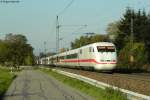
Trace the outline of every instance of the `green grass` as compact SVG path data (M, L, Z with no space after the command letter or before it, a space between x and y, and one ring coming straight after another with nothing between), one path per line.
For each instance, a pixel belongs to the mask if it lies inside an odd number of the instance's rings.
M119 91L115 90L111 89L112 88L107 88L104 90L91 85L82 81L72 78L68 77L64 75L60 74L57 73L52 71L50 68L50 70L44 69L40 69L43 71L49 74L58 80L68 85L81 91L81 92L86 93L86 94L91 96L92 97L93 97L97 100L127 100L127 99L126 95L125 95L118 90Z
M1 69L0 67L0 97L1 99L4 93L5 93L12 81L15 77L15 75L9 73L11 72L7 69Z

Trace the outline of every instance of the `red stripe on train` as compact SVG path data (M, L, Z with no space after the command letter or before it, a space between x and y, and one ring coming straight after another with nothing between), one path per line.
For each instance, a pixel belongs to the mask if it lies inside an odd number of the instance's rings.
M94 59L87 59L77 60L73 59L75 60L64 60L61 62L93 62L99 64L116 64L116 61L114 60L111 62L98 62Z

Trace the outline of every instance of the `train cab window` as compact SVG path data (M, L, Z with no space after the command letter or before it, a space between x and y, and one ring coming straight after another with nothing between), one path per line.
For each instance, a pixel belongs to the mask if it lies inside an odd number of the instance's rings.
M97 46L98 53L99 52L105 52L106 50L106 46Z
M115 52L115 47L113 46L97 46L98 53L99 52Z
M115 52L115 47L111 46L107 46L107 52Z

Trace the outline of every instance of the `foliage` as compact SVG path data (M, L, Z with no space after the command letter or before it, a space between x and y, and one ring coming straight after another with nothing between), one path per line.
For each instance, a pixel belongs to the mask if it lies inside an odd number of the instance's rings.
M107 32L109 36L114 35L115 37L113 41L115 44L117 48L118 56L118 63L119 67L121 67L129 69L141 69L145 64L150 63L150 15L146 14L145 10L140 10L136 11L128 7L123 15L123 17L119 20L116 22L111 23L108 25ZM133 28L133 37L131 37L131 31ZM133 43L133 46L131 46L132 44L130 43ZM131 60L132 57L133 63ZM130 22L132 21L133 23ZM132 41L134 42L131 42Z
M74 39L76 40L73 42L71 42L71 48L73 49L78 48L82 46L96 42L104 42L109 41L109 39L107 35L100 35L96 34L98 35L86 36L82 36L78 39Z
M130 69L141 69L141 65L142 67L146 62L147 64L147 56L144 44L142 43L134 43L132 47L131 44L132 43L127 43L125 47L120 51L119 58L118 57L119 66L123 67L127 68L126 67ZM131 62L131 55L132 55L134 59L133 58L133 62ZM130 47L130 51L129 49Z
M1 72L0 79L0 100L2 96L5 92L12 81L13 79L13 75L10 74L8 70L4 69L0 69L0 74Z
M113 22L109 24L108 25L108 26L106 30L108 35L110 39L110 40L114 42L119 33L119 29L118 28L119 22Z
M32 59L31 55L28 55L25 59L25 64L28 65L33 65L33 57Z
M14 34L7 34L5 38L5 40L1 40L0 45L0 55L1 55L0 59L0 63L2 64L14 66L24 65L29 64L29 61L30 61L31 66L33 63L33 49L30 44L27 43L27 40L25 36L24 35L16 34L12 35ZM28 60L27 59L31 59L30 60L26 61Z
M125 47L126 43L127 43L131 40L130 35L131 37L131 19L133 19L133 36L134 42L140 42L144 43L146 51L147 51L148 57L148 61L150 61L150 34L149 36L150 32L150 19L149 15L146 14L145 10L138 10L137 12L132 9L128 8L127 7L125 14L122 16L124 17L119 20L118 29L119 29L118 33L115 34L118 34L115 40L115 43L117 47L118 51L118 52L123 48Z
M0 41L0 63L4 63L5 61L6 59L7 61L8 54L9 52L8 45L2 41Z
M54 77L58 80L68 85L81 91L87 94L87 95L91 95L90 96L95 98L95 100L127 100L127 99L126 95L125 95L119 91L114 90L110 88L106 88L106 90L101 89L91 85L82 81L68 77L64 75L56 73L56 72L51 71L51 68L50 70L46 70L42 69L42 71L43 71L47 73L48 73Z
M60 50L60 53L67 51L67 49L65 48L60 48L59 52Z

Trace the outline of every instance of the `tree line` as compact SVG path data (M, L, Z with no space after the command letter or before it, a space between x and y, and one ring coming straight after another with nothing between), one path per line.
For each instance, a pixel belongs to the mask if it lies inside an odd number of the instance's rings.
M125 12L121 18L117 21L110 23L107 28L107 33L106 35L102 35L98 34L90 36L81 36L79 39L75 39L72 43L71 41L71 48L74 49L79 47L85 45L96 42L109 41L113 42L116 45L118 57L118 66L120 66L124 68L136 69L140 69L144 67L143 66L149 63L150 63L150 14L147 14L145 10L141 10L135 11L135 10L128 7L127 8ZM131 34L132 33L134 34Z
M27 43L27 38L23 35L19 34L15 34L9 33L11 34L7 34L5 37L5 39L1 40L0 41L0 65L12 66L17 67L21 65L32 65L34 63L34 59L33 48L30 44Z

